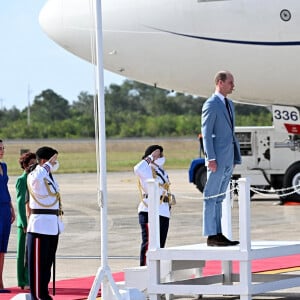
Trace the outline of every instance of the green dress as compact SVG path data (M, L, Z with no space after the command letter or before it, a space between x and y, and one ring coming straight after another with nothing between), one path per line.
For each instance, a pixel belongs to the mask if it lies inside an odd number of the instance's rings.
M25 204L26 200L27 184L27 173L24 171L22 175L17 178L16 185L17 219L17 276L18 286L21 287L29 286L28 277L28 269L26 265L26 261L25 257L26 251L25 252L26 238L26 233L24 232L24 228L27 228L26 206Z

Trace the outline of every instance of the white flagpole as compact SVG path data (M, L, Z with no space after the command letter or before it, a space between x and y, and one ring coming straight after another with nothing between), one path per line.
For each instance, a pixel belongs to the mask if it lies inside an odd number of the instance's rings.
M121 300L121 296L112 276L111 271L108 265L107 245L108 241L107 236L107 193L106 170L106 146L105 123L105 112L104 89L103 55L103 50L102 43L103 39L102 34L102 15L101 0L94 0L95 7L94 8L95 19L96 53L97 70L96 75L97 76L96 81L98 100L98 122L99 160L100 166L99 193L101 208L101 266L98 270L87 300L92 300L96 299L102 282L102 300L111 300L106 298L105 293L107 289L106 285L110 284L116 298Z

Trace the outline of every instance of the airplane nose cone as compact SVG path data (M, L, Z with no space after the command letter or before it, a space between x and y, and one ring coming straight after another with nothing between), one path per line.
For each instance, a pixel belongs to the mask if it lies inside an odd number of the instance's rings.
M42 29L49 37L55 40L59 38L60 37L63 25L63 14L62 16L63 11L61 5L61 1L53 0L49 0L51 1L46 2L39 15L39 22Z
M94 18L93 9L90 4L90 1L74 0L48 0L40 12L39 17L39 22L42 29L52 40L67 50L80 57L91 62L92 52L92 46L91 41L94 36L94 29L93 22Z

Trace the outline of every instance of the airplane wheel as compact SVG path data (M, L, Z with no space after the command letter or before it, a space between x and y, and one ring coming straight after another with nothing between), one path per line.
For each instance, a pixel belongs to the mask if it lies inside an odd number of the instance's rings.
M288 193L294 191L296 192L290 195L280 197L284 201L289 201L300 202L300 163L293 164L295 165L290 166L286 173L284 177L283 183L283 187L286 188L293 187L291 188L286 190L282 193ZM298 186L298 188L293 188L294 186Z
M202 165L197 171L195 175L195 182L196 186L201 193L203 193L204 188L207 180L207 171L206 166Z

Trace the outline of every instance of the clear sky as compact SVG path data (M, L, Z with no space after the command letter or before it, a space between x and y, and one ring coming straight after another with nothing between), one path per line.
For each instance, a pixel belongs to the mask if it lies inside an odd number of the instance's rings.
M24 109L28 104L28 99L32 105L34 97L46 89L51 89L72 103L77 97L82 90L94 94L95 91L94 66L68 52L50 40L40 27L38 21L39 12L47 0L2 0L0 6L0 32L1 40L0 53L1 57L0 62L1 73L0 94L0 108L5 108L9 109L15 106L19 109ZM104 85L107 86L112 83L121 84L125 78L106 71L104 73Z

